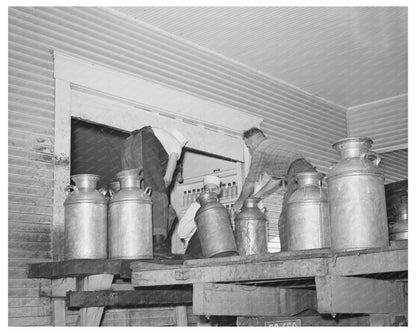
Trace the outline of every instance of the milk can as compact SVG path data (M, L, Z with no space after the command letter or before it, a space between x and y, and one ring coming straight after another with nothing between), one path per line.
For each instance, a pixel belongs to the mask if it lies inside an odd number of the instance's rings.
M113 259L140 259L153 258L152 221L152 203L149 196L151 191L149 187L144 191L140 189L138 179L139 175L137 169L123 170L116 175L120 182L120 190L114 194L109 203L109 257Z
M323 174L316 172L302 172L296 174L297 188L288 199L287 206L287 226L288 250L291 251L331 247L330 246L329 211L327 193L326 189L322 187L322 182Z
M245 200L242 209L235 219L235 234L238 251L241 256L267 253L267 238L266 227L267 219L264 213L258 208L258 204L261 200L261 198L252 197Z
M390 240L408 240L408 201L407 196L401 196L401 203L396 203L393 217L391 219L393 220L389 224L389 234Z
M196 213L195 220L203 254L205 258L214 257L231 256L237 254L237 250L227 209L218 202L218 194L211 192L200 194L198 201L201 205L201 206Z
M67 197L64 203L64 219L65 223L64 232L64 257L66 260L73 259L103 259L107 258L107 202L104 196L96 190L96 185L100 177L93 174L77 174L70 177L76 185L68 185L65 189Z
M334 144L333 148L340 153L341 159L330 171L327 178L329 199L331 238L331 248L336 249L357 249L388 246L389 242L384 183L384 176L378 166L380 159L377 153L370 151L373 141L366 137L353 137L343 139Z

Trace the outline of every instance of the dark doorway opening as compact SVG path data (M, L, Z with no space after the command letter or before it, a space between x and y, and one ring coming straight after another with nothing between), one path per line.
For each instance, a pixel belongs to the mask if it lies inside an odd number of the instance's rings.
M129 132L99 124L88 122L81 119L73 118L71 120L71 175L78 174L95 174L101 177L97 184L97 188L100 188L115 180L115 176L117 172L121 171L121 156L123 141L131 134Z

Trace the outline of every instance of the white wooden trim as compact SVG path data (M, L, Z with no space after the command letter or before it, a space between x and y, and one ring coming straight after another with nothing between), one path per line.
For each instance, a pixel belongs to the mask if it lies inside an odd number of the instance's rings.
M64 208L63 204L65 200L64 188L69 185L70 171L70 161L71 117L70 113L71 107L71 93L70 82L56 78L55 83L55 127L54 166L54 192L53 223L52 246L53 260L63 260L63 249L64 213Z
M140 78L131 74L116 70L99 64L73 57L58 51L54 51L54 58L55 62L54 73L55 78L71 82L73 84L95 90L107 94L119 97L140 105L144 108L156 109L176 117L184 118L195 121L203 120L205 124L240 133L249 128L255 126L259 126L263 119L229 107L224 105L200 98L178 90Z
M221 129L214 129L206 128L201 120L197 123L175 118L166 114L161 114L155 111L150 111L128 103L124 100L117 100L104 96L100 96L87 90L79 89L72 89L71 110L71 115L78 118L96 123L103 124L130 132L141 127L149 125L169 130L176 128L189 139L187 147L236 160L243 161L243 148L244 144L241 135L222 131Z

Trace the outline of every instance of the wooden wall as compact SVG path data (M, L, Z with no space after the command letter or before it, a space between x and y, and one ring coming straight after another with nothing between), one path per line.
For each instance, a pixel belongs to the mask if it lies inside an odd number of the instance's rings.
M330 144L346 135L346 120L345 109L211 53L182 42L149 27L117 15L105 8L83 7L9 7L9 118L8 122L9 204L9 325L51 325L50 305L47 297L50 287L47 281L26 279L26 267L29 262L51 260L51 235L53 188L54 142L54 86L52 49L67 52L138 76L165 85L265 118L263 128L268 136L293 144L324 172L330 164L338 158Z

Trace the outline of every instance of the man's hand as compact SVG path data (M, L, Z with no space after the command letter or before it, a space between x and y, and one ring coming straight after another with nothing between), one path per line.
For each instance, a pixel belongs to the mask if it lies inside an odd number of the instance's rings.
M233 211L234 209L235 214L237 214L241 211L243 204L241 201L237 200L234 204L233 207Z
M164 181L166 188L168 188L172 180L172 179L168 177L165 175L163 179L164 179Z

